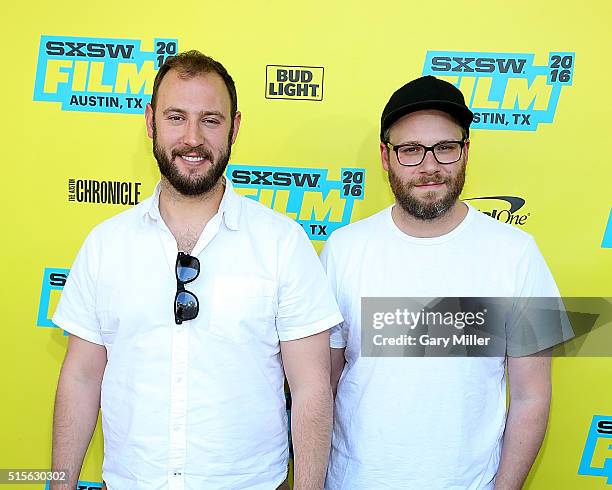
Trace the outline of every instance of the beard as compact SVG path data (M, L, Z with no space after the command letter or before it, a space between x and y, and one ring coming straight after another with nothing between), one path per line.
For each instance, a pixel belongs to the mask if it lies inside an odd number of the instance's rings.
M225 171L231 155L231 141L232 129L230 131L226 147L219 152L216 159L211 151L201 146L196 148L188 147L187 146L175 148L169 154L158 144L155 124L153 124L153 153L158 165L160 172L168 181L176 191L185 196L198 196L206 193L213 189L223 175ZM180 172L178 166L173 163L176 158L185 154L189 154L206 159L210 162L210 169L202 175L186 175Z
M399 206L410 215L420 220L430 220L438 218L450 210L458 199L463 189L465 181L466 162L464 161L455 177L446 177L436 176L424 177L411 182L403 182L397 174L396 175L390 166L388 174L390 186ZM422 185L428 183L443 183L447 185L448 189L446 194L439 199L434 200L436 194L432 191L426 193L420 198L413 195L412 192L416 185Z

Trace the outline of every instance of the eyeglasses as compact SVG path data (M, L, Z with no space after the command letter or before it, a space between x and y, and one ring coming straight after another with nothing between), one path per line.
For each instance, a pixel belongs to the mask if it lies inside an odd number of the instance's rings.
M200 263L197 257L191 256L182 252L178 252L175 269L177 282L177 291L175 296L174 307L175 321L178 326L184 321L195 319L199 311L199 303L197 297L192 292L185 290L184 285L195 280L198 276L200 272Z
M459 141L445 141L437 143L432 146L427 146L415 143L397 145L393 145L389 142L385 143L387 147L395 152L398 162L404 166L416 166L421 164L425 158L427 152L431 151L438 163L443 164L451 164L456 162L461 158L463 149L467 140L461 140Z

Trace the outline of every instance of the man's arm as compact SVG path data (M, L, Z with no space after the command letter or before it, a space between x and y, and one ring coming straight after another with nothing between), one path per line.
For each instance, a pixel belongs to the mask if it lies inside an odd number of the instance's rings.
M68 471L69 484L51 483L51 490L75 489L84 457L96 424L100 403L101 383L107 360L105 347L82 339L74 335L70 335L66 354L59 378L55 402L53 429L52 469L59 471Z
M292 409L291 424L294 453L294 490L318 490L323 488L330 448L333 403L330 382L330 363L329 330L301 339L281 342L282 359L292 398Z
M510 402L504 437L500 464L495 481L495 490L512 490L521 488L539 451L547 426L551 395L550 367L551 363L550 349L531 356L508 358L508 371L510 390Z
M331 385L334 398L335 398L337 391L337 386L345 365L345 348L331 348Z

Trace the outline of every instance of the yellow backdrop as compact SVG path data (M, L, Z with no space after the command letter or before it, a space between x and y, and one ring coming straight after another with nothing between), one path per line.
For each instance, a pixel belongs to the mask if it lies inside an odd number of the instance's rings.
M429 72L459 85L476 114L464 197L481 210L534 234L565 296L612 296L612 173L610 153L610 40L612 9L606 0L591 1L580 8L567 8L553 0L501 2L440 0L429 4L401 1L220 2L188 0L179 3L107 1L101 4L59 0L52 2L13 2L3 6L0 37L5 48L2 79L3 118L2 247L4 325L0 361L2 384L0 468L48 468L50 464L52 409L56 382L67 340L49 321L75 254L92 226L150 195L158 176L142 115L159 61L179 50L198 49L222 61L236 81L243 122L228 173L238 190L300 220L319 251L327 235L337 227L373 214L392 201L378 155L378 126L381 109L392 92L408 80ZM612 419L612 363L609 358L555 358L553 364L554 392L549 431L526 488L535 489L601 489L612 483L612 437L605 422ZM81 475L82 488L96 487L101 480L102 439L98 427ZM44 483L19 487L44 488Z

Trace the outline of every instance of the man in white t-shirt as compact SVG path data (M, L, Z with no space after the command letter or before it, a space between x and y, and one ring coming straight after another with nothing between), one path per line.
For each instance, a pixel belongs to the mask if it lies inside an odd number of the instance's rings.
M470 146L469 127L473 117L457 87L428 75L408 83L393 94L382 113L380 155L396 200L394 205L370 217L340 229L329 238L321 256L345 322L332 330L332 386L337 389L331 457L326 482L328 490L351 489L520 489L539 450L546 429L551 394L550 356L504 357L367 357L361 355L361 298L369 297L555 297L560 294L545 262L530 234L496 221L458 199L463 187ZM506 415L506 365L510 389L510 406ZM538 350L552 346L544 340Z
M52 321L71 334L57 389L53 436L53 469L69 471L69 484L51 484L53 489L74 489L101 406L104 441L103 478L109 490L249 489L264 490L287 488L288 436L284 388L285 373L292 393L292 430L296 489L322 489L331 435L332 396L330 386L329 329L342 320L317 255L298 223L234 192L231 183L223 176L241 121L234 82L221 63L194 50L168 59L156 75L151 102L146 109L146 125L162 177L152 197L97 226L87 237L72 268Z

